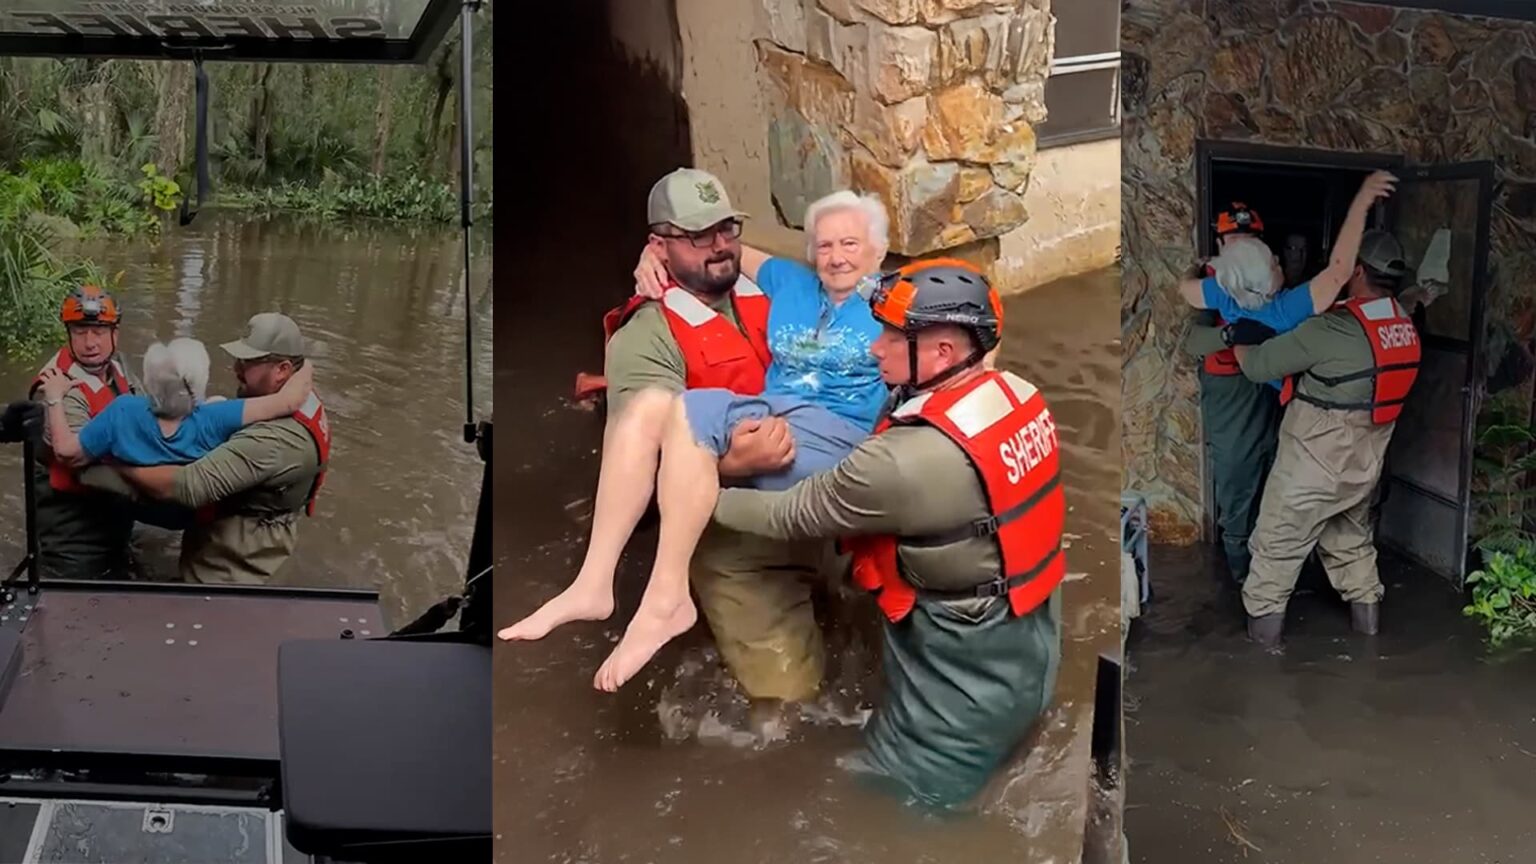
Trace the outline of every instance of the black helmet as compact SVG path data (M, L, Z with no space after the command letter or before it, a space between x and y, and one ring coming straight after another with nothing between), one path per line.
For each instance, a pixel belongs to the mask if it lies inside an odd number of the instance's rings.
M986 354L999 345L1003 315L1000 297L977 266L954 258L940 258L913 262L892 273L883 275L871 300L871 312L876 319L905 333L908 341L910 374L907 389L927 389L980 363ZM937 325L955 325L967 330L977 342L977 350L966 360L926 381L918 382L916 340L920 330Z
M944 324L957 325L971 332L982 352L987 352L999 345L1002 322L1002 308L1000 297L976 265L953 258L940 258L911 263L882 278L880 288L871 300L872 313L876 319L910 334L929 326Z

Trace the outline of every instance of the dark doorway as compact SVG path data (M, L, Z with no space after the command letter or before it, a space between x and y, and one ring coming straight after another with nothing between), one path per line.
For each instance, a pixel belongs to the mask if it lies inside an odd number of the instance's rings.
M1227 209L1234 202L1242 202L1259 214L1264 226L1263 238L1287 269L1286 288L1306 280L1326 266L1338 228L1347 212L1350 201L1368 171L1362 169L1273 165L1240 161L1222 161L1212 165L1211 187L1213 211ZM1301 250L1297 273L1292 273L1287 252L1293 248Z
M518 84L513 109L498 115L497 150L515 160L500 179L504 214L497 223L496 324L496 387L513 386L517 404L559 405L572 394L577 371L601 372L603 358L602 315L633 292L632 271L646 236L646 199L650 186L667 171L692 162L687 108L681 96L682 49L673 0L571 0L530 6L515 30L516 45L504 58L517 71L501 79ZM535 451L549 451L550 442L571 441L571 430L554 428L573 421L565 411L536 415L514 434ZM621 32L637 20L651 29L644 33ZM622 5L645 11L616 16L612 11ZM538 488L525 477L518 488ZM516 459L497 466L514 469ZM498 515L498 526L512 526Z
M1398 193L1371 215L1370 226L1392 229L1404 247L1420 282L1433 282L1439 293L1429 304L1412 308L1425 347L1421 372L1394 433L1380 494L1378 541L1460 586L1467 570L1471 473L1477 406L1475 379L1482 348L1484 274L1486 270L1492 178L1492 163L1433 166L1409 166L1401 156L1296 149L1237 142L1199 141L1197 147L1199 224L1196 237L1202 256L1214 252L1214 216L1237 200L1256 210L1265 224L1264 238L1283 263L1287 239L1294 234L1306 243L1305 280L1326 266L1336 233L1365 174L1383 167L1400 178ZM1205 539L1217 539L1209 458L1204 459ZM1441 249L1449 240L1444 270L1425 257L1439 234Z

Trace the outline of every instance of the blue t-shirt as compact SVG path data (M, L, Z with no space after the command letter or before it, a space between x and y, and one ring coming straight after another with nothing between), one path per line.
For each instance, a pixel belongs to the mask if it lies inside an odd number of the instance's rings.
M201 405L183 419L174 433L168 437L164 436L152 411L148 397L126 394L115 399L99 414L84 425L78 435L79 444L86 455L94 462L109 457L125 464L135 466L191 463L225 442L242 427L243 400L236 399Z
M1202 295L1206 307L1217 312L1228 323L1241 319L1255 320L1275 330L1277 334L1289 332L1313 315L1314 309L1309 283L1303 283L1279 293L1269 302L1255 310L1243 309L1220 287L1214 278L1208 277L1202 281ZM1280 390L1282 382L1270 381L1270 386Z
M759 268L757 283L771 302L767 334L773 359L768 371L764 393L799 396L871 431L890 392L869 349L883 329L871 312L868 300L856 291L836 306L829 300L812 268L789 259L771 258Z

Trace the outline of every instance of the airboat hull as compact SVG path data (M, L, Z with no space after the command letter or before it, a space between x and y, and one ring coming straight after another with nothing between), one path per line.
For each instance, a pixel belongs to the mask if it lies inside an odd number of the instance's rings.
M0 616L0 631L19 631L20 668L0 708L0 757L9 769L96 769L130 773L179 772L275 778L279 755L277 661L281 643L301 639L340 639L345 630L360 638L385 635L376 591L319 591L261 587L162 584L47 582L36 596L23 595Z

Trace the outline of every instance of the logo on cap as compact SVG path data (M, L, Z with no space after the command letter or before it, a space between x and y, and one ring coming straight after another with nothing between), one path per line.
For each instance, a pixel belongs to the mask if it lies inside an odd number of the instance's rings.
M708 204L718 203L720 199L720 194L718 189L713 182L706 181L696 184L696 190L701 201Z

